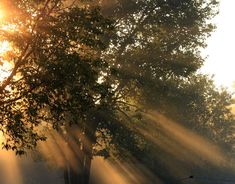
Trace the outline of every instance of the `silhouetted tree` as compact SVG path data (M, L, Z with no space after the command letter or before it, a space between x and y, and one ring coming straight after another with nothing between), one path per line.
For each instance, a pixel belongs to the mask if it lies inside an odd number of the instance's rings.
M5 138L4 144L4 148L14 150L18 154L22 154L28 149L33 148L37 145L37 141L46 139L42 126L51 127L58 130L63 126L72 124L76 124L85 135L87 141L80 139L80 146L81 158L79 159L81 172L75 171L75 175L81 174L80 177L73 177L73 183L88 183L90 166L92 155L92 146L95 142L95 133L99 122L97 121L98 114L106 109L110 110L112 107L112 103L111 99L112 95L111 85L107 82L99 82L99 78L102 77L102 73L107 67L107 63L102 60L100 56L102 51L108 46L104 39L104 35L111 31L111 22L102 16L98 8L81 5L75 1L50 0L34 1L11 1L11 7L14 11L2 24L1 40L7 40L13 47L12 52L7 59L9 63L12 63L12 68L9 75L1 82L0 91L1 99L0 103L1 113L1 130ZM10 27L4 30L4 25Z
M175 0L144 1L138 0L94 1L38 0L39 1L24 0L11 2L13 10L2 26L1 40L6 40L12 45L13 51L7 57L8 62L12 63L12 69L8 77L1 82L0 91L0 114L1 130L5 138L4 148L14 150L20 155L30 148L34 148L39 140L46 140L45 136L41 130L42 126L51 127L59 131L63 128L73 124L82 132L81 136L77 137L79 150L80 171L73 171L69 177L72 183L88 183L91 160L94 155L101 155L107 157L111 155L116 157L133 156L142 161L151 142L139 131L144 122L142 118L144 109L151 108L170 116L169 105L176 108L173 119L181 121L186 125L188 121L192 127L197 127L203 115L203 125L199 125L200 129L206 128L216 140L217 135L228 134L221 127L225 120L230 125L232 121L232 117L227 108L230 98L226 93L218 93L206 78L194 74L204 62L200 55L200 48L205 47L205 40L210 34L214 27L208 22L217 12L217 2L213 0L209 1ZM220 134L214 134L211 130L215 128ZM102 7L97 8L95 2ZM144 159L150 159L153 154ZM180 115L186 113L184 117Z

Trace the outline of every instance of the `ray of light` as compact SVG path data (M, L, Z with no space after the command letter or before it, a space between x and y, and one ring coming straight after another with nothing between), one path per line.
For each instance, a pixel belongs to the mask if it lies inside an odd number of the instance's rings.
M1 182L9 184L23 184L23 180L19 164L18 163L17 157L16 157L14 152L10 151L2 150L0 150L0 167L2 172L1 173L1 177L2 175L0 182ZM1 133L0 136L0 142L3 142L4 140L4 139Z
M220 148L205 138L196 134L196 133L171 120L167 118L161 114L155 111L154 113L154 111L150 113L146 116L155 124L156 124L161 127L165 135L163 139L161 141L163 140L162 146L165 146L165 150L166 148L170 153L173 149L174 150L176 155L174 155L180 157L181 153L185 151L191 154L187 156L186 157L187 153L186 152L184 158L192 159L193 158L198 158L198 159L202 158L206 161L218 166L226 165L229 164L228 159ZM159 144L159 141L155 140L155 144Z

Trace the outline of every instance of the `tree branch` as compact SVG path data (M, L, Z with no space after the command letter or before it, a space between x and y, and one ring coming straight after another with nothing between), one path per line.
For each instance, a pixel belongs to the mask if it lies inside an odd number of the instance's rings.
M24 64L24 63L29 56L33 53L35 42L32 41L34 40L28 40L25 48L19 57L17 62L16 62L14 67L12 71L9 76L8 76L6 80L5 79L0 87L0 93L2 93L4 89L8 86L13 78L16 74L19 67ZM37 23L40 19L41 18L45 17L50 15L52 11L56 6L58 4L59 0L57 0L55 4L46 15L40 14L42 15L38 16L35 22L35 23L32 28L31 33L33 36L33 33L36 27ZM51 1L52 0L47 0L41 12L45 12L46 9ZM28 51L28 50L30 46L33 42L34 44L34 46L33 44L30 51Z

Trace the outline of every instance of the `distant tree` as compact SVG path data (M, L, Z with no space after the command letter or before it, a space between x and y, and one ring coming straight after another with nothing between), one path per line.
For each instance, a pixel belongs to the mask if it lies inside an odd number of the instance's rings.
M111 45L104 57L107 61L112 61L111 69L113 78L117 80L116 93L119 105L117 110L125 117L120 120L125 122L124 125L118 128L109 128L113 137L113 142L122 150L119 154L129 153L133 157L144 162L156 175L160 174L165 181L174 182L175 180L166 179L169 177L168 168L159 163L161 159L162 155L167 155L154 142L149 141L147 137L139 132L138 128L146 129L156 139L161 131L156 127L146 128L150 125L144 121L144 111L148 109L153 109L180 123L200 135L209 139L214 143L219 145L232 153L234 137L232 133L234 129L234 118L230 111L229 107L233 102L229 93L225 90L219 91L208 77L195 74L202 65L204 61L200 54L200 49L206 46L206 39L214 28L208 21L217 14L217 1L124 1L109 2L103 0L103 11L106 15L110 15L116 19L115 24L117 35L111 39ZM133 142L137 143L131 145L127 143Z
M189 148L193 145L194 138L184 134L184 132L180 132L185 139L192 143L191 144L182 146L179 140L173 138L175 137L164 129L164 119L156 119L154 125L148 118L148 112L142 114L142 121L145 122L144 127L141 129L146 138L145 149L144 154L138 156L140 161L146 165L153 173L165 182L176 182L179 175L173 173L170 171L177 168L181 170L179 173L192 173L213 178L219 177L224 178L228 177L233 178L234 176L233 164L234 146L234 125L235 121L234 116L231 112L231 106L234 102L230 94L226 90L222 89L219 90L214 86L213 81L206 76L200 75L191 76L174 84L168 85L165 96L162 100L161 106L157 105L154 109L152 105L151 110L155 110L159 113L173 121L177 126L185 128L189 132L193 133L197 135L211 143L216 147L223 151L225 160L228 159L226 163L221 163L219 166L213 163L204 155L193 155ZM190 155L191 160L187 159L187 155ZM209 152L211 147L206 147ZM201 147L202 151L204 146L202 143ZM214 155L212 151L211 155L212 159ZM174 132L174 128L173 126L171 131ZM171 151L167 150L168 147Z
M165 109L172 103L170 93L180 93L179 89L183 89L184 81L190 81L193 75L196 80L200 80L200 76L194 75L204 62L199 50L207 45L205 41L215 27L208 21L217 14L218 1L160 1L137 1L133 0L129 1L117 1L111 3L107 1L101 1L103 13L107 16L112 16L115 20L114 24L116 29L117 34L110 37L111 42L110 46L103 55L103 58L110 63L110 77L116 82L115 91L115 95L117 99L117 111L126 116L131 116L142 109L154 109L164 113Z
M233 136L231 137L233 129L234 117L231 111L231 105L234 103L231 94L224 89L217 89L213 83L213 80L207 76L201 75L192 75L188 80L184 80L180 82L181 85L174 88L169 89L167 96L166 107L164 111L168 114L169 117L173 118L178 121L182 122L186 127L191 128L198 132L202 135L205 135L212 140L217 143L221 142L223 146L227 142L231 147L230 141L233 141ZM179 114L185 114L183 116Z
M216 10L217 2L215 1L165 1L137 1L133 0L129 1L116 1L112 12L115 16L116 20L116 28L118 32L117 37L111 40L111 48L108 53L108 60L113 59L114 70L117 72L118 78L123 78L123 83L120 82L120 86L124 85L130 82L134 82L138 86L143 89L143 93L150 98L149 102L160 102L159 98L164 94L164 90L170 81L179 78L187 78L190 74L195 72L202 66L203 62L199 49L206 46L205 40L210 34L214 27L209 21L212 17L216 15ZM108 11L104 8L104 12Z

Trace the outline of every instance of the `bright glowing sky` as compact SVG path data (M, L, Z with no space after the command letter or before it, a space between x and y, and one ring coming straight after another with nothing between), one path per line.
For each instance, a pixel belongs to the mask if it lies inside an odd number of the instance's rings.
M235 91L235 52L235 0L220 0L220 12L214 20L217 27L216 31L212 35L208 40L208 47L202 52L203 56L208 55L208 57L204 66L201 71L204 73L214 74L214 78L216 86L223 86L228 88L233 91Z

